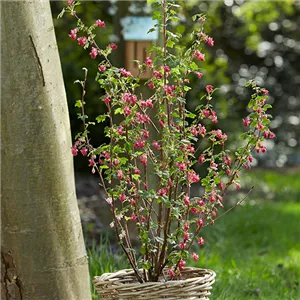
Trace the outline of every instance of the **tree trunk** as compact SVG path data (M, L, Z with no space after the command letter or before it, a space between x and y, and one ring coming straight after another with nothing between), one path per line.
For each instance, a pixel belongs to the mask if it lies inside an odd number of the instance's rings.
M70 148L71 144L70 127L65 92L49 2L36 1L23 1L1 2L1 80L2 84L1 149L1 194L2 199L1 258L1 299L42 300L87 300L91 299L87 259L75 193L73 165Z

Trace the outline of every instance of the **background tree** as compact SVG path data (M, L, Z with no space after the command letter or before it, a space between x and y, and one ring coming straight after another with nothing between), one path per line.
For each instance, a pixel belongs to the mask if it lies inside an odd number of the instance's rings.
M75 193L71 152L71 144L70 127L65 93L49 2L42 1L27 1L1 2L1 27L2 49L1 56L2 108L1 123L1 194L2 198L1 257L1 275L2 299L20 299L27 300L56 299L91 300L87 259Z

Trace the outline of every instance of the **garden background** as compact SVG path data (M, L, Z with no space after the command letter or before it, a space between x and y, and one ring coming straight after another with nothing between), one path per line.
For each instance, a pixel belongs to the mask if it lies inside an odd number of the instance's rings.
M203 233L206 241L205 247L199 249L200 260L194 266L210 268L217 272L218 278L211 299L300 299L300 167L300 100L299 96L300 86L300 2L294 1L191 1L178 1L183 8L179 22L172 24L175 30L183 34L182 44L191 42L189 34L194 27L190 17L197 13L203 13L207 15L206 33L214 38L215 46L207 53L203 68L204 77L191 83L196 87L189 95L188 104L191 110L196 106L195 100L208 83L221 88L213 97L220 115L220 127L231 136L243 130L241 119L245 114L245 108L249 95L244 86L247 81L254 78L270 91L273 119L270 127L276 134L276 139L268 142L268 155L256 155L254 167L242 181L242 189L227 196L227 201L232 203L242 198L254 184L254 189L243 206L236 209ZM113 234L108 227L110 220L103 202L103 195L84 158L76 158L75 163L77 192L86 243L90 258L91 275L98 275L105 272L127 267L116 247ZM51 3L67 93L73 136L80 130L74 107L75 100L80 96L80 90L72 82L82 77L81 67L89 68L87 103L88 116L95 117L105 110L105 105L98 100L101 95L93 81L97 71L92 67L93 62L72 40L67 38L67 31L72 28L71 18L55 20L63 5L60 1ZM98 40L100 47L110 42L116 42L119 48L115 53L113 59L120 67L124 66L124 45L120 20L126 16L147 16L151 11L144 1L87 1L77 9L90 24L96 19L106 20L107 33ZM101 132L106 124L102 128L92 129L93 142L102 143L106 140Z

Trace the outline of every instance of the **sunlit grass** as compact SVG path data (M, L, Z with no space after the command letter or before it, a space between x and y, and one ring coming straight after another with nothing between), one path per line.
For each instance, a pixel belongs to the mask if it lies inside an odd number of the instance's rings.
M205 246L200 249L195 249L199 255L198 263L188 262L198 267L213 269L217 274L217 279L212 291L211 300L241 300L245 299L292 300L300 300L300 198L300 175L296 173L282 175L268 170L264 172L253 172L251 177L247 182L248 186L252 184L263 186L275 195L272 199L266 200L259 192L256 185L257 193L252 193L244 206L237 208L216 222L216 225L206 228L203 234L205 241ZM100 249L89 251L91 276L113 271L127 267L126 260L115 254L109 249L107 242L103 242Z

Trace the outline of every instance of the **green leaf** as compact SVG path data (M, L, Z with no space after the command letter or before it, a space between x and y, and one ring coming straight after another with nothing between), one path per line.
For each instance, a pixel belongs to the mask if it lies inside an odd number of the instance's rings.
M188 86L184 86L184 90L187 91L188 91L192 88Z
M100 115L96 117L97 124L98 123L104 122L107 117L107 115Z
M264 125L266 125L270 123L270 120L266 118L263 118L262 123Z
M193 119L197 116L196 115L192 113L188 113L187 115L186 113L186 117Z
M195 62L193 62L188 66L190 67L192 71L196 71L200 68L198 66Z
M170 39L167 41L167 47L172 48L173 48L173 47L175 43L175 42Z
M141 177L140 176L139 174L133 174L132 177L134 180L139 181L137 180Z
M264 111L265 111L270 108L272 108L272 105L268 104L265 104L263 107Z
M120 108L115 109L114 112L115 115L119 114L123 114L124 110L123 109L119 107Z
M76 100L75 107L77 107L81 108L82 107L82 103L81 100Z
M65 8L64 7L57 17L57 19L62 18L65 12Z

